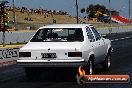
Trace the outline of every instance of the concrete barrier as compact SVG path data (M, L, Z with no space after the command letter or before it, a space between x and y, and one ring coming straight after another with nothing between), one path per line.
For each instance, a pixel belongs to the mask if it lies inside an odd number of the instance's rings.
M119 33L132 32L132 28L99 28L101 29L97 29L101 34L105 34L114 33Z
M17 43L27 43L31 38L34 34L36 32L6 32L5 35L5 42L6 44ZM128 32L132 32L132 28L124 28L126 29L122 28L99 28L101 29L97 29L101 34L116 33ZM2 44L2 32L0 32L0 44Z
M33 36L34 32L5 32L5 43L7 44L20 43L25 43L29 41L32 36ZM0 32L0 43L1 45L3 41L2 32Z

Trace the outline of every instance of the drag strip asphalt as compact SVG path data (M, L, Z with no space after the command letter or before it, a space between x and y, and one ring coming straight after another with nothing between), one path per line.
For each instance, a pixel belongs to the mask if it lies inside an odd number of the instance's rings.
M46 76L46 78L42 80L38 81L30 81L26 78L24 69L22 67L15 65L10 66L1 68L0 69L0 88L81 88L79 87L86 88L132 88L132 81L129 82L131 83L120 84L122 83L114 84L109 84L111 83L103 84L88 84L81 86L76 83L76 80L74 80L75 72L77 71L71 70L70 69L70 68L65 69L61 69L61 72L58 68L57 70L51 69L51 70L46 72L44 76ZM110 71L105 71L103 70L101 65L98 65L95 69L95 74L126 74L130 76L132 80L132 33L122 33L120 34L108 34L108 38L112 41L112 46L114 50L113 49L112 56L112 65Z

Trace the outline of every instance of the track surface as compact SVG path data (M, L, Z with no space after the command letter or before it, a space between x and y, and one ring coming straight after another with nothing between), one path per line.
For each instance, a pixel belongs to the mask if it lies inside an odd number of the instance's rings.
M16 65L12 65L14 66L3 67L5 68L0 68L0 88L81 88L79 87L88 88L132 88L132 81L130 83L124 84L87 84L82 86L78 85L74 79L75 71L72 70L74 69L66 69L66 68L59 70L61 69L54 71L50 71L52 70L47 71L44 76L46 77L45 79L38 81L28 81L26 77L25 78L25 73L23 68ZM95 75L96 74L126 74L130 75L131 79L132 79L132 33L123 33L121 34L112 34L108 35L109 39L113 40L112 41L112 45L114 49L114 51L112 54L112 66L110 71L103 71L102 67L100 65L96 67ZM68 70L70 71L65 71Z

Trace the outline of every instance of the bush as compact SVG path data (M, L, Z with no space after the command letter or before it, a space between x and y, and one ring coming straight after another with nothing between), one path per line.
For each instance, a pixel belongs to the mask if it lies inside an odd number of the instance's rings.
M18 31L18 29L13 29L16 31Z

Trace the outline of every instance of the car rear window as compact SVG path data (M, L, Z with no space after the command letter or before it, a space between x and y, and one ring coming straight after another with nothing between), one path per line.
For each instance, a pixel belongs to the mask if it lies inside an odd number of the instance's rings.
M78 41L80 42L84 41L83 33L82 28L46 28L42 29L39 29L30 41L31 42L69 42Z

